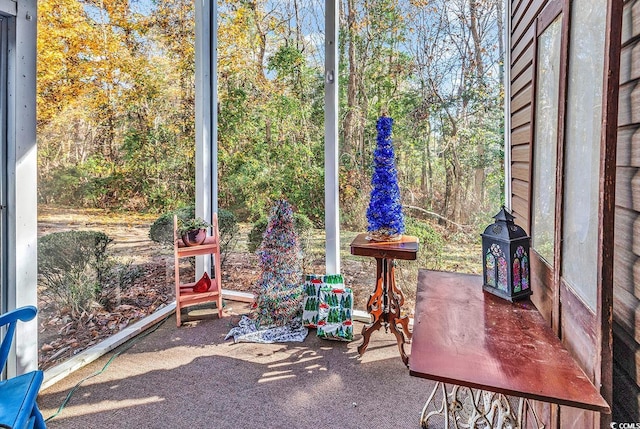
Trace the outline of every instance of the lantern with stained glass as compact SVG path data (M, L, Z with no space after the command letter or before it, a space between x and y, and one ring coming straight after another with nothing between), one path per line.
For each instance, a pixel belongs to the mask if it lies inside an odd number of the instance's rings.
M530 247L530 238L523 229L514 223L514 216L503 206L499 213L494 216L495 223L487 227L482 235L483 267L483 289L491 293L513 302L515 300L525 298L531 295L529 255Z

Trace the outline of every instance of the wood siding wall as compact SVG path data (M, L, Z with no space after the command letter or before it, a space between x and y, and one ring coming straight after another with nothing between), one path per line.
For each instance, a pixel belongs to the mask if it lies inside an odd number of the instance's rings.
M621 68L620 100L616 202L616 228L614 306L615 313L613 415L613 422L640 422L640 327L636 330L636 320L640 325L640 238L634 243L633 237L636 230L640 236L640 12L640 0L628 0L625 6ZM531 233L531 181L536 59L536 19L551 0L512 0L511 5L511 85L510 89L511 137L511 208L519 223ZM548 278L549 270L542 268L538 259L532 257L531 276L536 288L531 299L551 326L558 315L553 313L558 302L554 302L553 279ZM558 409L539 402L534 405L545 427L556 427ZM570 418L572 409L563 411ZM633 105L638 106L633 113Z
M613 422L640 422L640 0L624 0L624 9L620 73L615 221L614 282L614 349ZM521 225L531 233L530 215L532 152L534 111L536 55L536 19L549 2L559 0L513 0L511 14L510 110L511 128L511 209ZM532 300L545 318L552 324L554 305L554 291L543 286L553 284L552 279L542 277L549 274L532 258L532 282L536 287ZM536 408L547 427L555 427L557 410L536 402Z
M625 1L623 18L619 100L617 160L616 167L616 187L614 273L614 369L613 392L613 421L640 422L640 242L640 0Z

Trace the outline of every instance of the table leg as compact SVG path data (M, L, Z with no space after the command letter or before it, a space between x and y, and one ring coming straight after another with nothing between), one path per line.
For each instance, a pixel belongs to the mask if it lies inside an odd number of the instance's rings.
M401 318L401 307L404 302L404 297L401 290L396 287L395 280L395 265L394 261L390 261L388 269L388 281L387 285L388 307L387 320L392 332L396 337L401 357L404 364L408 366L408 357L404 350L405 338L402 332L406 333L409 339L411 338L408 328L408 317ZM398 324L402 329L400 331Z
M393 319L389 325L393 334L395 335L397 340L398 346L403 363L407 366L409 359L404 350L405 338L402 331L398 327L398 323ZM392 318L395 319L395 317Z
M524 398L518 398L518 411L516 415L512 409L511 404L507 397L503 394L454 385L448 385L437 381L421 413L420 422L421 428L429 428L429 420L433 418L443 423L445 429L454 428L469 428L484 427L499 428L508 427L516 429L521 429L525 427L544 428L534 410L529 404L529 400ZM438 427L442 427L442 424L434 423Z
M398 287L395 281L395 264L396 263L392 262L390 277L391 290L391 294L396 301L398 310L396 319L395 323L401 325L404 333L406 336L407 340L411 341L412 334L409 330L408 326L409 320L408 316L401 317L401 308L404 303L405 298L403 293L399 286Z
M410 340L411 336L408 327L408 316L400 317L401 311L401 306L404 301L404 296L401 290L397 286L395 282L395 265L393 259L381 258L376 258L377 264L376 277L376 288L368 300L367 309L369 313L373 315L373 324L364 327L362 332L363 338L363 342L357 349L361 356L366 350L372 333L384 325L387 330L390 328L397 340L398 346L403 363L408 366L408 357L404 350L405 338L405 334Z
M358 352L361 356L365 352L369 342L371 334L382 326L383 319L381 317L385 309L385 279L383 275L383 260L380 258L376 258L377 265L376 274L376 286L373 293L370 296L367 305L367 311L373 316L373 320L372 324L364 326L362 332L363 338L363 342L358 348Z

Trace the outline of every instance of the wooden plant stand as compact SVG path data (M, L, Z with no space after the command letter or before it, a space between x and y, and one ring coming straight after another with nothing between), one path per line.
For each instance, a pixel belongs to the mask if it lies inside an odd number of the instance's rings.
M359 234L351 244L351 254L361 256L375 257L376 261L376 284L374 292L370 295L367 305L367 310L373 317L373 323L363 326L363 343L357 348L360 355L365 353L372 333L384 326L387 333L389 329L396 337L401 357L404 364L408 366L408 357L403 349L406 341L411 340L411 334L408 327L408 316L401 316L401 307L404 303L404 296L401 289L397 285L395 281L395 259L410 260L416 260L418 248L418 238L404 235L399 241L387 242L378 242L367 239L367 234Z
M181 308L208 302L216 302L219 319L223 317L222 302L221 274L220 259L220 244L217 215L215 212L212 217L212 232L201 245L193 246L186 246L177 233L177 216L174 216L174 267L176 303L176 323L178 327L181 325ZM192 289L197 282L181 283L180 278L179 265L180 259L199 255L213 255L214 261L213 271L211 277L211 287L206 292L196 292Z

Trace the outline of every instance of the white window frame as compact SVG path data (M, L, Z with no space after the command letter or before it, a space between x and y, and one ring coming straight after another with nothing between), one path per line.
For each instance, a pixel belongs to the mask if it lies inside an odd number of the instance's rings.
M218 102L217 81L217 3L206 0L197 0L195 7L196 33L195 44L196 66L196 104L195 108L196 122L196 215L209 220L212 212L218 212L217 145L217 107ZM325 220L326 242L326 274L340 273L339 185L338 180L338 58L338 0L325 0ZM210 258L201 257L196 260L196 277L211 269Z

